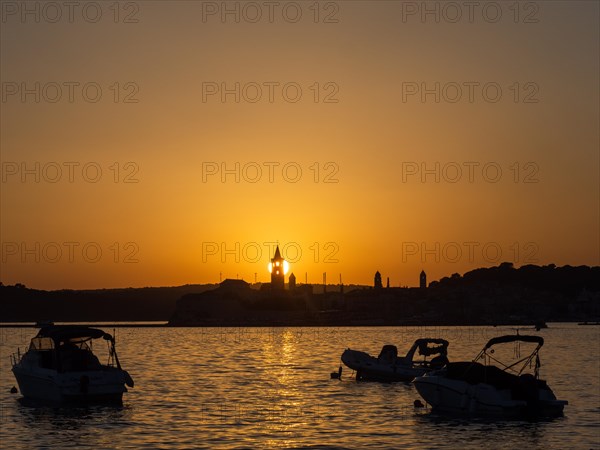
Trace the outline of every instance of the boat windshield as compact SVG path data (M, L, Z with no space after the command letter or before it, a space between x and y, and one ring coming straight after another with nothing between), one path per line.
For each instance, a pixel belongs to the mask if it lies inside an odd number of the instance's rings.
M44 351L53 350L54 348L54 342L52 338L46 337L36 337L31 340L30 346L30 350Z
M70 339L62 341L61 344L64 346L74 346L79 349L82 350L87 350L91 351L92 349L90 344L92 339L90 338L77 338L73 339Z

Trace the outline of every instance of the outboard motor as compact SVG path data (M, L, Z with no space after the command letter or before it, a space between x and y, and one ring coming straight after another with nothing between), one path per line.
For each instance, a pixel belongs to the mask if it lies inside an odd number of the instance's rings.
M123 372L125 379L125 383L128 387L133 388L134 386L134 382L132 378L128 372L127 371L123 371Z

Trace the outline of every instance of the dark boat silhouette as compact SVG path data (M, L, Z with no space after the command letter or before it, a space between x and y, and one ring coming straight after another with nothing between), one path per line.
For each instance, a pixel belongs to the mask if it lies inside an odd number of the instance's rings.
M123 393L128 391L125 385L133 387L134 383L128 372L122 369L115 348L115 340L113 336L99 329L72 325L46 325L41 328L36 336L32 338L28 349L23 355L19 351L12 355L13 371L21 392L26 399L57 402L121 402ZM101 364L91 349L90 342L97 339L102 339L108 343L109 359L108 364Z
M351 349L346 349L340 358L344 364L356 372L356 381L397 381L410 382L416 377L424 374L431 370L442 367L447 361L447 353L448 341L441 339L424 338L417 339L404 357L399 357L397 347L393 345L384 345L378 357L372 356L365 352ZM420 360L415 360L416 351L424 358ZM426 357L437 355L428 361Z
M562 415L564 406L569 402L556 399L555 395L544 380L539 379L539 351L545 341L541 336L507 335L491 339L473 361L449 363L442 369L417 378L413 381L417 390L424 400L431 405L434 411L459 414L512 416L553 416ZM496 359L492 346L512 342L528 342L537 344L534 350L527 356L507 365ZM534 374L523 373L525 368L534 365ZM493 361L500 366L488 364ZM487 364L480 364L479 359Z

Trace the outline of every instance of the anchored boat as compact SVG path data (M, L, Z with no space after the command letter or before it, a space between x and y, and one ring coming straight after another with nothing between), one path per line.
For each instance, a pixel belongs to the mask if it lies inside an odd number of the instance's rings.
M562 415L564 406L569 402L557 399L545 380L539 379L539 369L540 365L539 352L545 341L540 336L508 335L491 339L480 352L473 361L448 363L444 368L416 378L414 383L418 392L434 411L456 414L490 415L503 416L553 416ZM517 360L509 364L502 363L492 347L507 343L515 343L514 354ZM537 344L532 352L521 359L520 355L520 346L522 342ZM524 372L529 365L534 367L533 374Z
M346 366L356 371L356 381L397 381L410 382L416 377L424 374L431 370L442 367L448 362L447 353L448 341L441 339L424 338L417 339L404 357L399 357L397 347L393 345L384 345L378 357L372 356L362 351L347 349L342 353L341 360ZM424 358L421 360L415 360L416 351ZM426 358L434 355L438 355L429 360Z
M115 348L115 340L113 336L99 329L72 325L44 325L31 340L28 350L22 355L19 351L12 355L12 369L22 394L26 398L56 402L121 402L123 393L128 391L125 385L133 387L134 383L128 372L122 369ZM109 357L107 364L102 364L92 350L92 341L101 339L107 343Z

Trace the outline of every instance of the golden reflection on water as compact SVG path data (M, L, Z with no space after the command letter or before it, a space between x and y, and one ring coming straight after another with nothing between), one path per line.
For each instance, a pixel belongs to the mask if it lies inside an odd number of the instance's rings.
M270 370L270 375L273 379L273 389L270 404L265 405L273 412L271 420L267 422L267 426L272 429L276 429L282 432L290 431L309 423L301 420L309 409L309 405L301 397L301 384L292 382L293 379L298 379L297 369L299 354L297 346L297 335L290 329L281 329L280 335L266 341L262 347L264 358L263 363L275 370Z
M385 343L395 343L403 354L417 337L441 337L450 339L449 355L451 360L472 359L488 339L507 331L490 327L410 328L339 328L123 329L118 332L118 348L121 362L136 381L136 386L125 394L123 408L91 408L78 410L23 407L9 391L15 379L4 364L0 373L0 442L7 448L221 448L244 447L276 448L322 445L362 448L366 446L403 448L442 447L452 443L467 448L480 448L491 442L501 442L508 448L526 448L542 445L546 448L562 448L568 439L574 447L594 447L599 430L597 420L599 395L588 387L597 385L598 347L590 346L585 352L575 351L582 342L597 342L597 335L591 327L551 324L551 328L540 333L547 340L542 352L542 374L559 397L570 401L565 418L541 423L484 423L434 417L426 410L415 410L412 404L418 396L413 386L400 383L359 383L349 380L329 380L329 372L337 369L341 352L350 346L376 354ZM4 358L20 344L26 344L30 335L19 330L4 330L0 344L0 358ZM573 373L577 373L578 383L571 383Z

